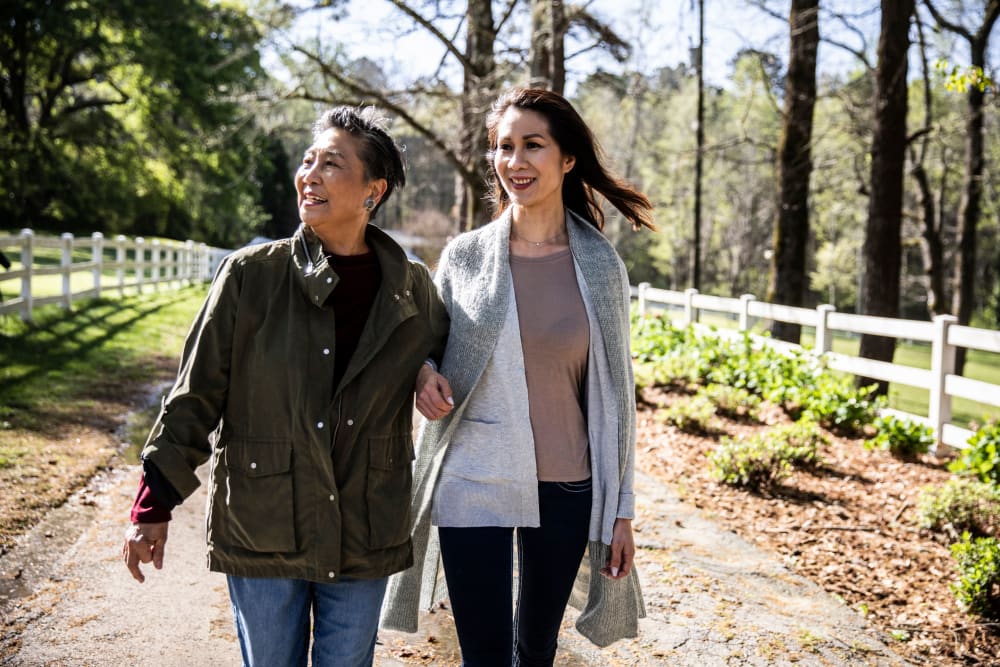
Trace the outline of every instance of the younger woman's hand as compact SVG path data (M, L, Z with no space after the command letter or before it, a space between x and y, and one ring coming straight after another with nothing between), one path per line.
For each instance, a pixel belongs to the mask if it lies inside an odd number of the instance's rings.
M613 579L621 579L626 577L632 569L635 553L635 545L632 530L631 519L617 518L614 524L612 541L609 560L606 566L600 570L604 576Z

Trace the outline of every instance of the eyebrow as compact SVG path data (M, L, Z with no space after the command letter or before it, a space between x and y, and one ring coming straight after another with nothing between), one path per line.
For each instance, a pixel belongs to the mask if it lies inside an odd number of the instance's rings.
M532 139L536 139L536 138L545 140L547 138L541 133L533 133L524 135L520 138L523 140ZM499 138L499 140L508 140L512 137L508 136L504 136Z
M346 155L340 151L335 149L332 150L324 148L320 148L310 147L304 151L304 155L324 153L328 154L334 157L341 158L346 158Z

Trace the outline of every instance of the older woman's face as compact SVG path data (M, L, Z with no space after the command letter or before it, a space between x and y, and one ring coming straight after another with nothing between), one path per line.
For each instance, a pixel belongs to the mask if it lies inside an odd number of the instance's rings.
M365 200L370 197L377 201L380 193L376 180L366 178L364 166L360 158L360 141L345 130L332 128L318 135L314 143L305 152L295 178L300 219L315 230L333 231L342 227L356 228L366 224L369 216L364 204Z

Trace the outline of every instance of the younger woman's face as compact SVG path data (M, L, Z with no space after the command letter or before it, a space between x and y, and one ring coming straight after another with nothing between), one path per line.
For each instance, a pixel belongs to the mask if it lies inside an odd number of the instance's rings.
M547 119L538 112L510 106L503 114L497 127L497 142L494 148L493 165L502 187L508 195L513 205L528 208L548 206L562 206L562 186L564 175L571 170L576 158L565 154L551 135Z

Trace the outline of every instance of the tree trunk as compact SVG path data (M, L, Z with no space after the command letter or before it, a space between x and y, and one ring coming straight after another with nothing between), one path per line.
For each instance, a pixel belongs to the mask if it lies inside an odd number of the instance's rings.
M984 164L984 120L983 109L984 93L974 84L968 90L964 182L958 217L958 249L955 260L955 280L952 309L960 324L969 324L975 305L976 244L977 228L981 211L981 199ZM985 56L989 33L988 29L984 36L981 31L970 44L972 65L981 69L985 69ZM966 355L966 348L957 348L955 374L962 374Z
M567 21L562 0L532 0L531 5L532 37L529 52L529 86L544 88L563 95L565 85L565 63L564 40L567 29Z
M496 86L494 46L497 31L493 21L491 0L469 0L466 14L467 34L465 55L470 66L465 69L461 107L461 128L460 157L472 173L485 174L484 157L488 149L488 140L484 119L496 94ZM459 186L458 211L461 230L469 230L489 222L489 212L486 204L487 190L485 177L464 179Z
M697 86L696 148L695 163L693 239L691 269L691 284L694 289L701 289L701 260L702 194L704 131L704 78L703 74L704 28L704 0L699 0L699 39L696 58Z
M872 148L869 211L863 248L864 284L861 296L863 314L897 318L899 307L901 254L901 231L904 163L906 146L907 78L910 19L914 10L914 0L882 0L881 30L878 47L875 93L875 118ZM859 356L882 361L892 361L896 339L866 334L861 339ZM859 386L871 384L874 380L858 377ZM879 393L887 392L887 383L879 382Z
M768 301L791 306L801 306L808 286L806 267L809 221L808 197L811 174L811 139L816 93L816 67L819 38L818 17L819 0L793 0L789 16L790 36L790 55L785 87L784 127L779 152L779 205L774 231L771 273ZM799 343L801 325L774 321L771 331L774 337L785 341Z
M960 324L969 324L975 307L976 243L977 227L981 212L980 206L984 165L983 108L984 94L974 82L969 89L967 99L966 143L965 156L965 174L958 218L958 250L956 254L952 310ZM982 23L975 33L947 20L937 9L931 0L923 1L941 27L963 38L969 44L971 65L982 73L986 68L985 58L992 29L1000 14L1000 0L988 0L984 6ZM958 348L956 358L956 374L962 374L965 360L965 348Z
M932 131L933 123L933 109L932 88L923 25L918 16L916 21L923 82L924 121L918 150L914 147L915 141L910 146L912 166L911 173L917 187L918 206L920 211L922 225L921 240L921 253L926 281L928 314L932 318L946 311L945 300L945 272L943 264L943 243L941 237L941 228L929 179L924 163L928 146L928 138ZM945 180L942 176L940 197L943 202L945 195Z

